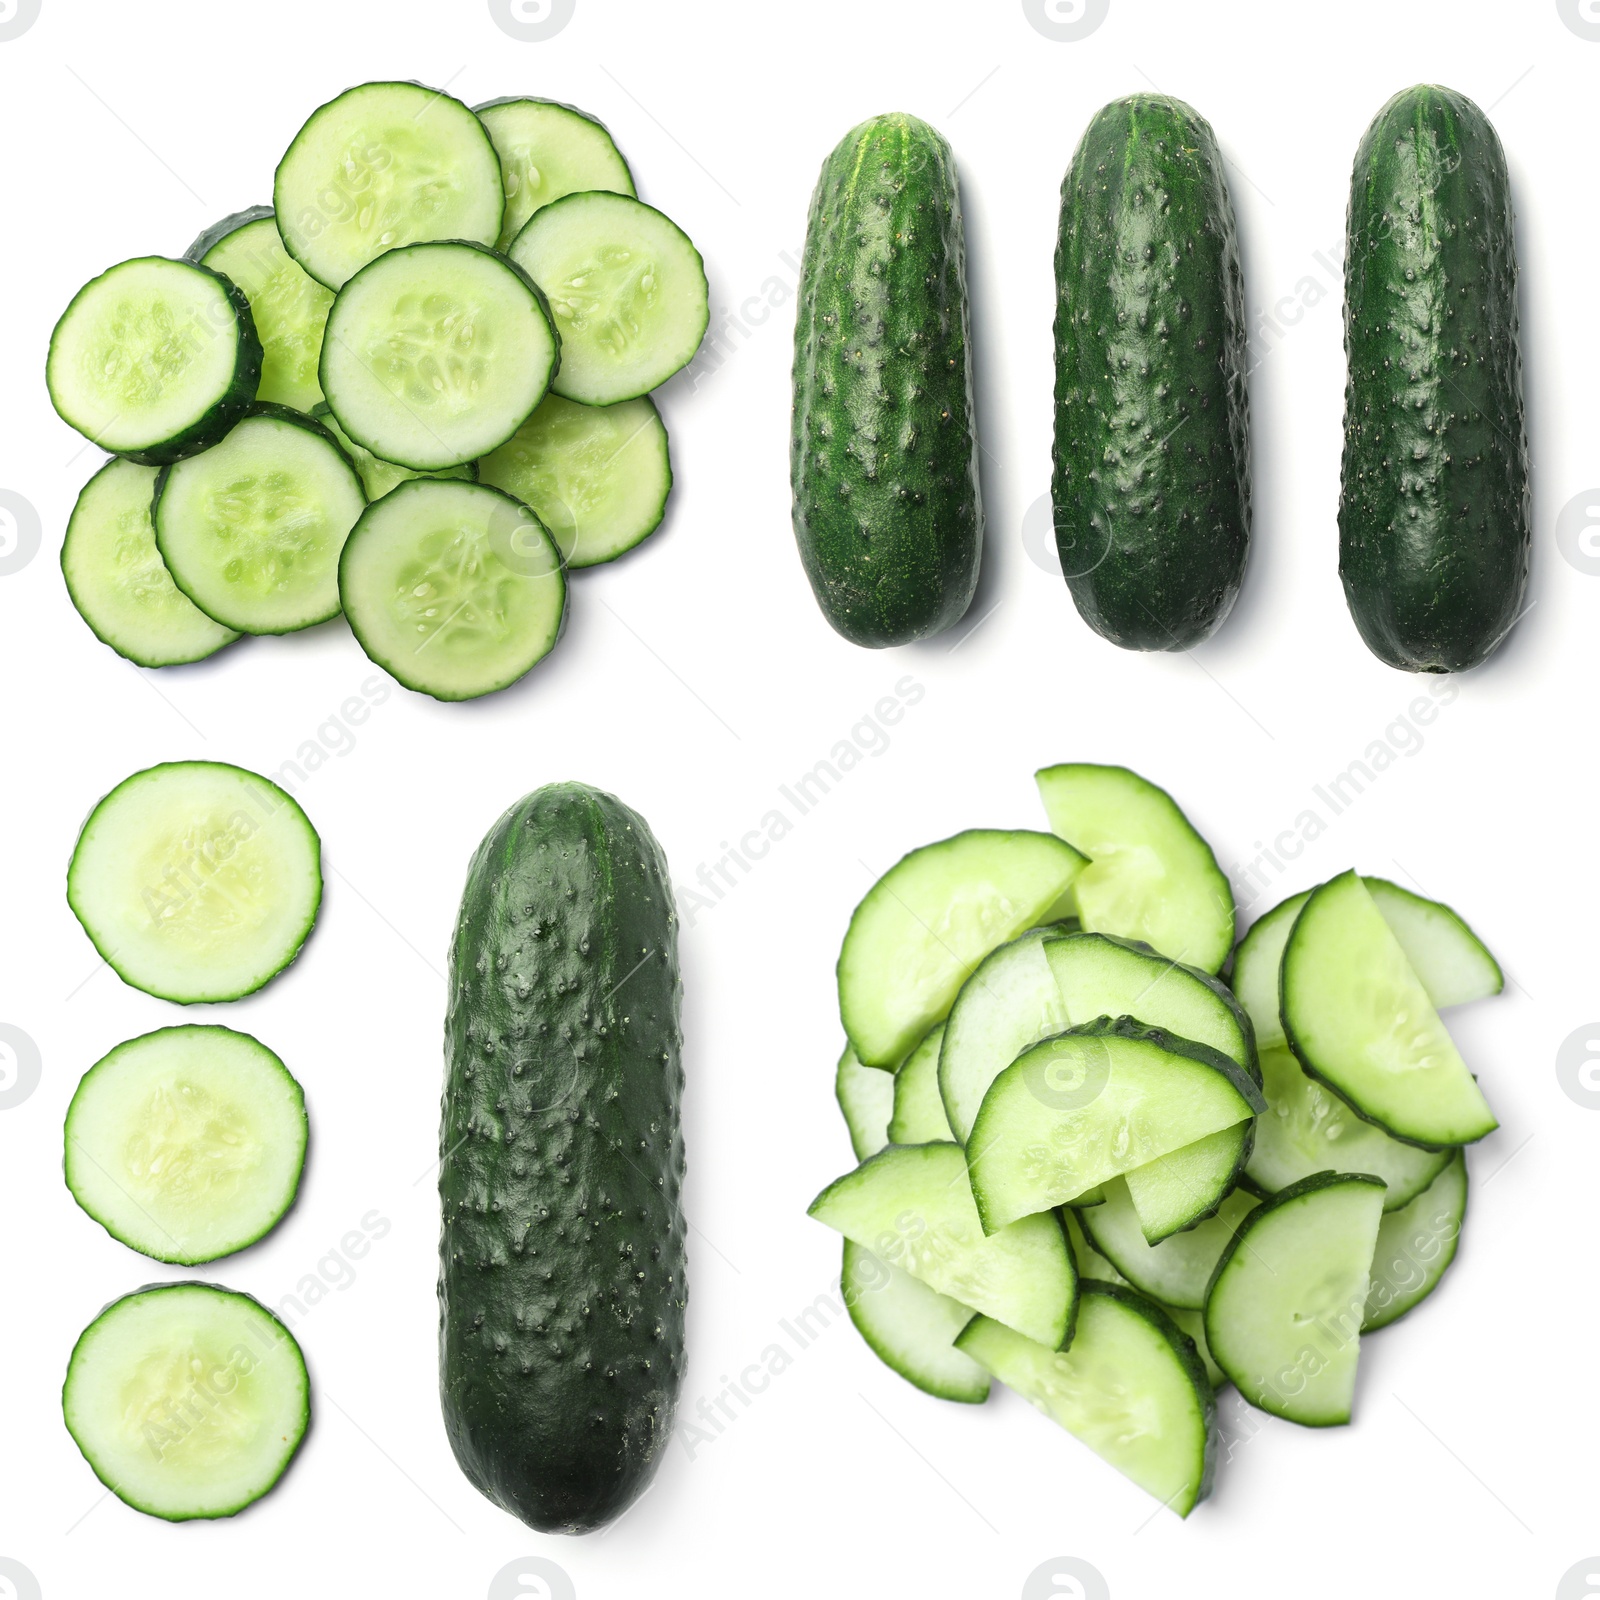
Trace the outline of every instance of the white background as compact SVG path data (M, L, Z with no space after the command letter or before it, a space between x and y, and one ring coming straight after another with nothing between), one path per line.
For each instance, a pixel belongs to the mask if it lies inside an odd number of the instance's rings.
M0 1018L38 1042L43 1082L0 1121L0 1555L26 1564L44 1595L481 1594L514 1557L558 1560L581 1596L1015 1594L1049 1557L1091 1561L1114 1597L1555 1592L1564 1572L1596 1551L1594 1185L1600 1115L1563 1094L1553 1066L1560 1042L1594 1016L1593 642L1600 586L1557 553L1557 513L1599 476L1593 394L1599 46L1575 36L1550 0L1350 0L1333 10L1248 1L1118 0L1090 39L1052 43L1013 1L783 5L584 0L556 39L514 42L479 0L272 5L47 0L34 27L0 46L0 214L5 232L0 483L38 508L44 549L0 584L5 743ZM1249 897L1239 870L1376 740L1403 750L1254 907L1355 864L1450 900L1490 939L1513 987L1453 1022L1504 1126L1472 1154L1475 1191L1461 1260L1432 1304L1367 1347L1354 1426L1318 1434L1264 1419L1223 1465L1214 1497L1182 1524L1013 1397L959 1409L914 1392L840 1323L798 1354L779 1326L837 1280L837 1239L803 1215L814 1192L852 1163L831 1094L839 1045L831 966L849 911L874 876L910 847L972 825L1043 826L1030 773L1067 758L1129 763L1176 793ZM283 640L244 641L206 665L142 673L97 644L70 608L54 559L74 496L98 459L51 413L41 381L48 330L75 288L118 258L180 251L222 213L269 198L274 163L308 111L353 81L414 75L473 101L520 91L574 101L610 122L647 198L673 214L705 252L717 313L782 303L662 396L679 482L664 531L626 562L577 577L568 637L522 686L481 703L447 707L397 689L343 730L329 719L383 683L340 622ZM684 936L692 1302L686 1412L778 1342L793 1364L711 1444L671 1448L651 1493L607 1534L575 1541L536 1536L474 1493L450 1459L435 1398L435 1153L445 953L468 854L503 808L545 781L576 777L615 791L648 816L685 886L835 747L906 674L925 690L891 735ZM1532 609L1507 646L1424 728L1398 723L1422 686L1373 660L1349 623L1335 569L1342 368L1338 273L1350 161L1363 127L1393 90L1431 78L1491 106L1514 171L1536 498ZM1109 97L1154 87L1188 98L1212 120L1229 161L1254 317L1268 311L1251 388L1257 525L1243 600L1219 637L1188 657L1124 655L1091 635L1022 541L1024 513L1048 488L1053 244L1059 179L1088 116ZM168 1527L105 1497L60 1423L58 1389L74 1336L107 1300L170 1271L125 1251L75 1208L60 1179L61 1115L82 1071L121 1038L189 1017L253 1030L283 1055L309 1092L314 1150L301 1203L271 1240L207 1274L277 1305L310 1275L343 1283L295 1323L315 1377L314 1431L279 1492L231 1523ZM854 122L895 108L931 119L955 146L967 205L989 536L974 630L879 655L837 639L813 606L790 536L786 465L793 267L819 162ZM63 872L81 817L122 776L159 760L208 756L273 772L311 741L333 751L298 791L324 842L329 886L319 929L298 965L253 1000L189 1013L123 987L97 960L64 903ZM389 1230L353 1263L331 1254L375 1211Z

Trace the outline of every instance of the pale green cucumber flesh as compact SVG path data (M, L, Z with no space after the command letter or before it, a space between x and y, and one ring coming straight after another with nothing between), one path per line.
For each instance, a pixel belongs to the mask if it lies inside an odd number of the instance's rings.
M1455 1259L1467 1207L1468 1183L1464 1153L1458 1151L1431 1185L1403 1208L1385 1215L1379 1228L1365 1310L1364 1333L1388 1326L1411 1311L1435 1290Z
M1489 950L1461 917L1448 906L1422 897L1384 879L1368 877L1362 879L1435 1007L1442 1009L1498 994L1504 987L1504 975Z
M479 481L478 465L471 462L435 471L419 471L381 460L349 437L324 401L315 407L312 414L334 437L351 461L360 477L368 503L377 500L404 482L427 477Z
M1201 1311L1214 1269L1241 1219L1259 1204L1253 1196L1236 1191L1225 1200L1215 1216L1152 1247L1145 1241L1139 1217L1121 1180L1106 1184L1106 1203L1083 1213L1080 1219L1085 1233L1095 1246L1136 1289L1165 1305Z
M864 1161L888 1145L890 1120L893 1114L896 1085L895 1078L885 1070L862 1066L852 1047L846 1046L836 1069L835 1094L848 1130L853 1151L858 1161Z
M938 1071L945 1025L941 1024L930 1031L901 1066L893 1080L893 1111L888 1127L888 1138L897 1144L916 1144L932 1142L950 1142L953 1138L939 1093Z
M1237 1185L1254 1137L1254 1119L1224 1128L1141 1167L1130 1169L1123 1178L1146 1242L1152 1245L1195 1226L1214 1214Z

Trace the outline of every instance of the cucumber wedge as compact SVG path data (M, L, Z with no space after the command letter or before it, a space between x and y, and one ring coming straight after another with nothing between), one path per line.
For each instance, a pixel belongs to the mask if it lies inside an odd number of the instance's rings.
M524 676L555 647L566 625L567 585L558 550L529 508L488 485L421 478L403 484L366 508L348 540L340 563L339 583L344 613L365 653L406 687L444 701L469 699L502 689Z
M478 465L472 462L434 471L419 471L382 460L354 441L344 431L326 403L322 401L312 410L313 417L325 427L348 456L361 479L368 503L377 500L404 482L423 477L479 481Z
M315 279L335 291L381 253L424 240L466 240L492 246L501 234L505 204L500 161L487 130L465 105L439 91L411 82L375 82L353 87L311 113L276 168L273 206L286 251Z
M1302 1181L1245 1215L1216 1267L1206 1301L1205 1324L1211 1355L1251 1404L1293 1423L1321 1427L1349 1422L1373 1255L1382 1216L1383 1183L1375 1177L1325 1172Z
M945 1025L940 1025L932 1030L916 1047L893 1078L893 1111L888 1126L888 1138L896 1144L918 1144L934 1142L951 1142L953 1138L939 1093L938 1070Z
M1038 1344L986 1317L975 1318L956 1340L956 1346L1140 1487L1183 1518L1209 1493L1214 1465L1215 1402L1212 1387L1194 1345L1159 1308L1130 1290L1106 1283L1085 1282L1073 1343L1063 1352Z
M972 1359L954 1348L954 1340L973 1317L972 1309L934 1290L911 1275L884 1262L848 1238L843 1245L842 1287L849 1316L867 1344L887 1366L918 1388L939 1398L973 1405L988 1400L991 1387L990 1375Z
M1222 1053L1124 1018L1106 1018L1041 1042L1001 1073L985 1096L966 1148L973 1193L985 1229L991 1231L1068 1201L1105 1181L1253 1116L1265 1104L1253 1080Z
M340 289L328 317L319 375L329 406L347 435L380 459L418 471L436 471L465 463L493 451L513 436L545 396L560 359L560 347L543 294L520 268L481 245L455 240L393 248L354 275Z
M1153 1246L1212 1217L1241 1181L1254 1143L1257 1121L1253 1119L1229 1126L1124 1174L1124 1182L1146 1242Z
M1072 887L1082 928L1142 941L1169 958L1216 974L1233 949L1234 907L1231 889L1212 851L1166 792L1122 767L1066 763L1039 771L1035 777L1052 831L1089 857L1091 864Z
M1472 929L1449 906L1424 898L1386 880L1367 876L1363 881L1435 1007L1442 1009L1502 993L1505 979L1497 962Z
M1280 977L1283 951L1301 909L1311 893L1307 890L1285 900L1254 922L1240 942L1234 956L1232 982L1235 995L1251 1019L1259 1052L1287 1048L1280 1016Z
M530 97L503 97L473 108L493 141L502 168L505 193L505 216L497 248L506 250L531 215L541 207L572 193L601 190L632 196L636 193L629 167L602 123L573 106Z
M224 275L245 295L264 352L256 399L310 412L323 398L317 375L325 325L334 298L330 290L307 274L285 250L271 207L253 207L227 218L202 233L185 257Z
M71 1435L99 1480L131 1508L171 1522L232 1516L273 1489L298 1449L309 1422L309 1384L302 1352L291 1334L272 1313L248 1296L197 1282L153 1286L112 1303L85 1330L73 1350L63 1392L64 1417Z
M123 657L147 668L201 661L240 636L204 614L176 587L158 551L150 514L159 470L114 457L85 484L71 515L61 553L62 571L74 606L97 637Z
M208 1262L239 1251L266 1235L292 1207L299 1184L307 1141L307 1117L302 1089L275 1054L250 1036L219 1026L186 1025L161 1029L121 1044L93 1066L81 1081L68 1109L65 1130L65 1178L76 1202L117 1240L156 1260L185 1265Z
M366 504L361 479L329 431L311 418L280 406L255 406L216 446L165 469L157 484L153 515L157 545L174 582L197 607L224 627L255 634L284 634L332 619L340 610L337 575L342 547Z
M1065 1344L1071 1332L1077 1300L1076 1274L1059 1219L1053 1214L1030 1217L988 1236L980 1226L959 1145L890 1146L824 1190L810 1206L808 1214L934 1289L1053 1349Z
M889 1144L889 1126L894 1106L896 1080L881 1069L862 1067L852 1048L847 1046L840 1059L836 1072L835 1094L848 1130L853 1151L858 1161L865 1161Z
M226 433L257 395L263 350L244 294L220 273L187 261L148 256L120 263L86 285L74 298L52 332L45 375L51 400L61 418L103 449L148 465L163 465L208 447Z
M584 404L606 406L645 395L690 363L709 325L709 292L701 256L687 236L664 214L629 196L598 191L572 194L536 210L510 246L508 255L546 294L561 337L562 363L553 383L554 393Z
M1362 1330L1368 1333L1399 1320L1433 1292L1455 1259L1467 1208L1468 1182L1464 1155L1458 1151L1430 1187L1403 1208L1385 1215L1379 1227Z
M1152 1247L1144 1238L1141 1221L1121 1180L1106 1184L1106 1203L1080 1215L1083 1232L1134 1288L1169 1307L1202 1311L1213 1272L1224 1249L1231 1243L1237 1225L1259 1202L1252 1196L1236 1191L1224 1201L1217 1215Z
M479 463L480 478L528 503L549 529L570 567L589 567L614 560L646 539L661 524L673 481L666 430L652 401L646 397L604 407L582 405L550 394L511 438Z
M1086 863L1077 851L1050 835L1023 831L972 830L911 852L879 879L854 912L838 959L839 1008L847 1033L864 1064L894 1069L933 1025L945 1019L962 985L989 952L1032 927L1057 903Z
M185 1004L236 999L260 989L292 962L312 929L321 900L320 842L301 807L276 784L244 769L214 762L178 762L155 766L128 777L97 804L80 833L68 873L68 903L102 957L125 982L152 995Z
M1433 1147L1474 1143L1499 1125L1363 880L1351 871L1314 890L1297 917L1284 952L1280 983L1282 1020L1288 1043L1307 1072L1328 1085L1360 1115L1398 1138Z

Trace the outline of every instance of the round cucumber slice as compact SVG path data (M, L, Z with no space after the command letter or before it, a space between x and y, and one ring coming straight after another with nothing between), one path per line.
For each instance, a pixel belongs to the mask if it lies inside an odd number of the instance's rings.
M196 1282L148 1287L110 1304L84 1331L72 1352L62 1397L66 1425L97 1478L130 1507L170 1522L231 1516L272 1490L294 1457L309 1423L309 1381L301 1348L278 1318L247 1295Z
M74 606L97 637L123 657L145 667L160 667L203 660L240 635L207 617L176 587L158 551L150 513L159 469L114 457L86 483L71 514L61 554L62 571Z
M501 161L506 199L505 216L498 247L505 251L534 211L568 194L587 191L607 191L633 196L636 191L629 168L603 124L577 108L553 101L522 97L504 97L473 108L489 133Z
M322 402L313 409L314 418L325 426L352 461L361 479L369 502L380 498L401 483L422 477L431 477L478 481L477 463L467 463L433 472L420 472L382 460L349 438L326 403Z
M667 432L652 401L647 397L603 407L584 405L550 394L505 444L478 463L481 481L495 485L529 504L555 538L569 567L582 568L612 561L647 538L661 524L672 484Z
M65 1127L65 1180L77 1203L117 1240L156 1260L188 1266L208 1262L241 1250L269 1232L293 1205L308 1143L304 1092L277 1056L253 1037L220 1026L184 1025L161 1029L117 1046L84 1075L69 1107Z
M560 346L542 293L521 269L482 246L452 240L393 249L358 273L340 290L328 319L320 376L329 405L346 434L380 459L421 471L452 467L489 453L511 437L544 398L557 367Z
M687 236L662 213L630 197L602 192L571 194L536 211L513 242L509 254L546 293L562 340L562 364L552 386L557 394L574 401L603 406L645 395L689 363L698 349L709 322L708 288L701 257Z
M261 375L255 398L308 411L323 398L317 374L325 324L333 298L331 291L308 275L285 250L271 207L253 207L223 220L198 237L187 257L225 275L246 296L263 350Z
M312 929L321 899L320 841L298 803L270 780L229 764L193 761L157 765L125 779L96 805L79 836L68 873L68 903L104 960L125 982L152 995L185 1004L235 999L258 990L292 962Z
M324 622L339 613L337 567L344 541L367 503L360 478L330 433L313 419L283 407L256 406L217 445L164 471L157 488L153 520L159 551L176 584L200 609L222 625L253 634L283 634Z
M162 465L203 449L222 436L257 394L263 352L245 295L219 273L191 262L146 256L123 262L91 281L72 300L51 335L46 375L50 397L61 418L102 448L146 464Z
M314 278L335 291L382 252L423 240L464 239L492 245L501 233L505 201L499 159L485 127L464 104L442 93L412 82L374 82L351 88L316 110L297 133L275 174L274 207L287 252Z
M524 504L487 485L419 478L402 485L367 508L349 539L340 565L340 586L346 617L366 654L406 687L446 701L473 698L504 688L522 677L554 647L566 624L567 582L558 549L536 516Z

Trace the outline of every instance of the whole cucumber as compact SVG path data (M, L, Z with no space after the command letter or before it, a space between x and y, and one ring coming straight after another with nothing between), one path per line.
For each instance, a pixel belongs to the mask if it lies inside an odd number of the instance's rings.
M645 1489L668 1441L684 1363L685 1225L679 1199L685 1165L679 1108L683 1087L676 915L664 856L643 819L616 799L579 783L546 786L510 808L485 838L471 861L451 954L439 1183L443 1216L439 1286L442 1402L449 1441L465 1474L487 1497L540 1531L581 1533L613 1519Z
M1475 103L1448 89L1424 85L1400 92L1380 111L1360 143L1353 170L1347 227L1345 329L1348 372L1340 510L1340 571L1351 613L1363 639L1380 660L1405 671L1449 672L1477 666L1498 646L1522 610L1529 569L1531 508L1522 388L1513 210L1505 155L1493 127Z
M1213 129L1191 106L1162 95L1139 94L1109 103L1091 120L1063 180L1056 258L1055 411L1052 496L1057 543L1069 589L1083 620L1114 645L1137 650L1186 650L1208 637L1230 612L1241 587L1252 523L1246 382L1247 348L1242 272L1232 205Z
M850 132L825 162L812 198L800 283L794 367L791 466L793 523L803 565L825 618L846 640L870 648L897 645L943 632L965 615L977 586L983 537L962 216L952 152L940 133L912 116L896 114L876 117Z

